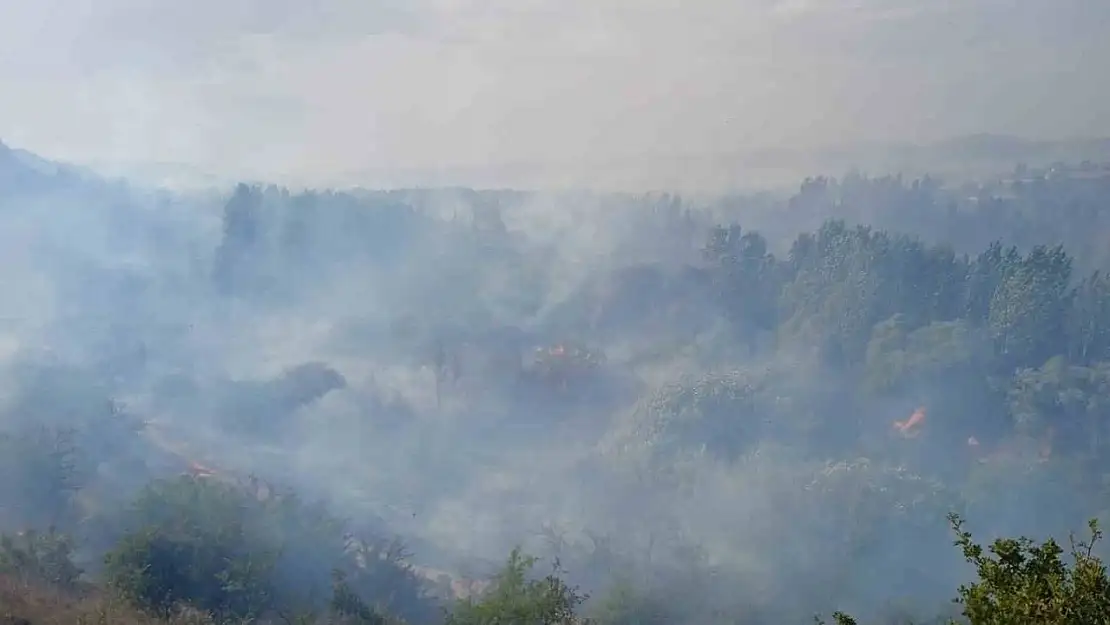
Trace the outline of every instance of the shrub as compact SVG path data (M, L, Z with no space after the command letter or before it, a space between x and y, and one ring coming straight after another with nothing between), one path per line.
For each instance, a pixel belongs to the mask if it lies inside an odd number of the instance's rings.
M618 583L606 594L592 612L593 620L599 625L663 625L673 620L673 612L661 593L645 592L627 583Z
M976 568L978 580L959 588L957 601L963 608L963 613L972 625L1087 625L1110 622L1110 583L1105 566L1093 552L1095 545L1103 537L1096 520L1089 523L1090 538L1077 542L1071 537L1070 564L1063 558L1064 550L1051 538L1039 544L1025 537L998 539L986 549L972 541L972 534L963 530L963 519L951 514L950 521L957 536L956 545L960 547L966 560Z
M327 609L346 606L345 621L366 616L353 599L373 605L375 614L389 612L420 620L434 612L421 581L404 561L405 554L397 543L355 541L345 529L345 524L328 514L321 506L308 506L295 497L270 491L264 495L247 485L186 477L152 483L142 491L121 522L125 531L105 560L105 578L113 589L143 609L163 615L183 603L225 618L247 618L269 613L287 615L323 612Z
M42 533L30 530L14 535L0 535L0 573L13 576L25 582L44 583L57 588L70 590L76 588L83 571L74 564L72 557L73 553L73 543L69 537L51 528L48 532Z
M105 578L112 589L141 609L166 616L183 603L222 617L246 618L259 615L268 607L272 595L271 580L276 555L273 547L253 534L246 518L246 497L228 486L191 479L183 479L165 483L155 483L141 493L132 512L137 528L127 532L119 543L105 558Z
M1065 551L1051 537L1040 544L1026 537L998 539L985 548L972 540L972 534L964 530L964 521L958 514L949 514L949 520L956 537L955 545L960 548L966 561L975 567L977 581L960 586L955 602L962 607L962 614L967 625L1090 625L1110 623L1110 580L1105 566L1093 552L1103 535L1096 520L1089 521L1090 538L1081 542L1070 536L1070 564L1063 556ZM855 625L856 621L848 615L838 612L833 614L836 625ZM817 617L818 625L825 622Z
M367 605L357 593L348 585L346 576L342 571L336 570L333 577L333 591L330 606L331 613L334 618L346 624L355 625L386 625L387 619L375 609Z
M493 585L477 599L468 598L459 602L447 616L446 625L564 625L583 622L576 614L576 610L588 597L566 583L559 577L557 568L541 579L529 579L529 574L538 560L534 557L522 555L519 549L513 549L505 566L493 581Z

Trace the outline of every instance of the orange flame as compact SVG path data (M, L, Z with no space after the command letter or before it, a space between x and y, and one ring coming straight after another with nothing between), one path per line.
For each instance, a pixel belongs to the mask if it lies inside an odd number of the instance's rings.
M214 469L198 463L194 461L189 462L188 473L194 477L214 477L218 474Z
M894 421L894 428L900 433L907 436L912 436L916 435L920 428L926 417L926 409L923 407L918 407L906 421Z

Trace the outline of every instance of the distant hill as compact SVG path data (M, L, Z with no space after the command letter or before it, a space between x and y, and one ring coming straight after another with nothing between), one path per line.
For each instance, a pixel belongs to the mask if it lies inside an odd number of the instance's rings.
M1046 166L1056 162L1078 163L1082 161L1110 162L1110 138L1095 138L1064 140L1038 140L1009 135L982 133L955 137L927 144L899 143L877 144L860 144L820 150L807 160L818 169L828 173L837 173L852 168L859 168L875 174L900 172L910 176L918 176L927 173L955 179L996 175L1009 170L1018 163Z
M7 196L34 193L56 192L79 187L86 189L96 188L105 189L114 186L119 187L123 181L113 181L106 179L91 169L86 167L47 159L25 149L12 148L0 140L0 194Z
M103 191L108 188L142 190L165 189L175 191L215 190L224 191L240 181L205 173L199 168L184 164L155 162L136 165L93 162L79 165L43 157L28 150L11 147L0 140L0 194L43 192L54 192L78 186L88 189L94 186Z
M248 182L271 182L291 187L439 188L444 187L539 189L591 188L601 191L677 190L686 193L715 193L758 188L793 189L797 180L814 175L838 176L854 168L875 175L902 173L913 178L927 173L954 181L994 176L1010 171L1018 162L1042 167L1057 162L1110 162L1110 137L1051 140L1031 139L1013 135L979 133L922 144L903 142L861 142L806 150L787 147L744 147L716 153L681 153L601 160L584 158L574 162L493 162L480 165L430 168L355 169L334 172L329 180L309 181L280 179ZM130 185L178 190L226 189L240 180L206 171L196 164L165 162L122 163L91 162L81 166L49 160L25 150L11 148L0 142L0 189L27 188L48 181L56 189L59 179L101 180L126 179Z

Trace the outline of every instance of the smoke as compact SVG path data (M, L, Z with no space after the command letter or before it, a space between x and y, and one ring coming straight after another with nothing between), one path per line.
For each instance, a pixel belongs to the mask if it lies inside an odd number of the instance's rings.
M320 3L199 2L184 11L113 0L76 8L48 2L14 8L6 13L0 79L18 85L0 107L0 136L56 156L130 173L277 179L296 185L366 184L376 186L441 185L716 189L794 179L807 165L799 154L782 163L757 155L764 148L808 149L829 144L934 140L968 132L1020 133L1042 138L1108 133L1107 93L1100 81L1089 81L1108 50L1098 26L1107 19L1105 4L1094 0L1036 3L988 0L965 2L702 1L693 4L664 1L411 2L334 0Z
M481 580L516 546L561 561L572 580L601 595L618 582L666 596L677 620L724 613L795 619L836 606L866 616L892 598L913 597L916 612L928 615L945 601L964 572L956 554L936 549L949 541L944 515L965 507L969 491L997 503L997 484L1019 479L1030 494L997 510L979 502L975 522L1025 532L1068 528L1077 514L1058 501L1052 475L1031 476L993 464L963 481L951 477L995 449L993 433L951 422L954 405L978 406L985 389L970 388L959 367L982 365L984 338L956 322L903 334L898 317L876 327L868 346L868 380L816 358L803 326L795 342L729 321L704 252L712 224L742 213L746 227L790 235L768 198L739 196L699 205L674 196L436 190L340 193L241 187L219 196L153 193L11 165L17 182L4 195L5 273L14 296L6 300L4 430L38 446L49 444L32 426L69 433L89 469L81 509L124 503L148 480L183 473L233 480L254 475L322 502L362 532L405 539L421 569ZM8 498L26 498L25 509L61 516L64 503L9 486ZM897 393L869 396L856 390L886 384L909 363L921 369ZM1037 501L1054 501L1052 514L1029 515ZM112 532L87 528L89 544L98 545Z
M711 224L742 216L745 229L766 230L777 253L803 228L775 213L781 203L748 195L694 202L670 195L619 195L566 189L724 189L781 179L821 159L808 151L823 144L927 140L969 130L1052 136L1110 131L1106 88L1082 73L1110 51L1096 28L1105 4L1078 0L1046 4L1001 2L522 2L193 2L187 11L114 0L60 10L56 2L13 8L0 26L0 82L24 85L0 104L0 136L111 172L169 183L214 176L228 193L148 192L71 169L46 175L0 144L0 274L9 294L0 303L5 429L24 434L32 424L73 431L76 445L89 453L92 499L124 501L148 479L188 471L218 476L258 475L319 499L363 529L405 537L421 565L463 575L487 576L514 545L563 561L573 579L598 592L617 580L673 594L684 616L720 612L800 616L835 605L863 614L890 596L915 595L928 611L947 598L961 571L954 555L935 552L946 540L944 516L960 499L947 486L900 466L899 458L944 468L975 452L962 443L991 436L944 422L944 403L979 398L951 380L921 380L883 400L854 397L845 371L814 363L812 344L781 342L765 327L743 336L713 303L719 294L701 254ZM550 187L559 192L439 190L307 192L270 188L232 190L229 180L280 180L289 185ZM1022 522L1021 502L983 516L995 527L1058 528L1065 511ZM1048 477L1030 499L1049 498ZM823 220L824 204L800 217ZM853 427L876 434L857 441Z

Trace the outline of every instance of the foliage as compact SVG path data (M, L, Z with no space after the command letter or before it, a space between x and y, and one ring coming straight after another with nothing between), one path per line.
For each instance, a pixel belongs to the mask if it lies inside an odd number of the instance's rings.
M960 606L967 625L1085 625L1110 622L1110 582L1105 565L1093 552L1103 536L1096 519L1089 522L1090 538L1078 542L1071 536L1070 563L1064 558L1064 551L1052 537L1039 543L1025 537L997 539L986 548L973 541L972 534L964 529L964 519L952 512L948 519L956 536L955 545L959 547L966 561L974 567L977 580L959 587L955 602ZM855 625L857 621L845 613L835 612L833 621L839 625ZM816 623L823 624L823 619L815 618Z
M345 574L337 570L333 577L333 592L330 604L331 613L351 625L383 625L387 622L386 618L364 602L350 587L347 583Z
M833 623L836 625L858 625L857 621L847 614L838 611L833 613ZM815 623L818 625L825 625L827 622L819 617L815 617Z
M618 583L609 590L595 607L590 612L592 622L598 625L663 625L674 620L673 611L661 593L644 592L629 583Z
M2 544L7 568L60 586L79 576L63 533L96 538L74 498L89 484L112 490L123 472L144 480L146 442L119 396L164 412L210 414L226 433L278 440L302 407L349 383L329 362L309 362L266 381L203 385L203 345L196 363L173 351L183 345L129 322L149 312L165 313L180 336L197 336L193 323L214 319L230 337L266 315L265 326L284 328L280 305L296 309L291 319L313 318L334 303L372 328L404 310L421 311L393 330L341 338L358 385L371 364L389 384L420 392L420 365L434 365L436 392L457 394L435 407L445 415L522 414L537 410L538 388L563 390L543 396L553 412L587 414L589 427L562 429L577 444L610 426L611 406L642 399L629 420L649 466L631 498L652 499L634 524L650 545L645 559L595 548L592 574L620 576L702 540L695 557L673 558L692 599L649 596L654 585L619 587L592 609L606 623L692 621L685 605L704 602L717 562L753 573L729 592L799 609L916 592L930 600L948 591L951 574L929 548L948 510L968 511L998 535L1048 532L1105 511L1110 472L1110 278L1107 273L1110 175L1088 164L1035 171L1022 167L998 180L963 186L897 176L806 179L790 197L733 197L694 202L673 196L557 196L551 213L599 216L605 237L580 237L580 223L527 232L535 194L461 190L334 193L239 185L223 203L223 228L194 261L202 229L128 213L171 239L180 225L188 242L140 271L102 266L50 247L44 274L58 280L56 309L80 311L51 326L70 344L49 365L16 363L0 438L0 526L4 529L59 526L60 534L15 534ZM341 620L379 623L389 614L430 623L432 607L400 544L382 537L358 541L328 511L283 493L265 497L241 484L172 479L150 485L121 518L98 519L120 539L107 559L106 578L121 595L166 615L184 601L224 617L326 612ZM1101 618L1098 566L1089 548L1068 569L1053 546L1017 539L977 551L965 536L962 546L980 576L960 597L981 622L1034 619L1068 623ZM452 611L455 622L571 620L583 598L558 575L529 578L533 561L515 552L493 591ZM150 356L172 371L195 371L185 385L145 388ZM616 389L617 370L658 391L647 397ZM162 298L178 288L198 303L175 310ZM472 431L462 422L448 441L461 451ZM368 401L363 412L376 414L393 407ZM422 403L413 400L406 415L424 418Z
M0 574L14 576L27 582L40 583L67 590L75 589L83 572L73 561L74 544L71 538L51 528L45 532L28 530L12 536L6 534L0 537Z
M266 498L242 485L191 477L152 483L139 496L121 521L128 530L106 558L105 578L116 591L143 608L164 614L184 603L218 615L245 618L271 612L294 613L317 610L340 587L344 605L349 605L352 597L361 596L381 603L400 614L425 614L429 609L421 584L404 563L402 551L369 547L353 553L342 523L321 509L305 505L290 495L271 494ZM342 575L342 584L336 586L333 576L337 569Z
M446 625L568 625L582 621L576 616L576 610L588 597L566 583L559 577L557 568L541 579L530 579L530 574L537 561L535 557L523 555L519 549L513 549L505 566L493 581L493 585L476 600L471 598L461 600L447 616Z
M91 588L86 592L65 591L54 587L8 578L0 578L0 625L44 625L48 624L71 625L226 625L215 621L211 616L194 610L183 610L165 619L139 612L108 594Z
M17 530L50 526L64 527L73 525L78 515L76 496L89 478L72 429L30 425L11 432L0 432L0 527Z
M259 539L243 511L249 504L246 498L229 487L190 479L169 483L155 483L140 494L135 506L139 522L136 529L128 531L116 547L105 557L105 578L112 589L140 608L167 616L184 603L223 617L246 618L260 615L269 605L274 592L272 579L278 545Z
M1072 537L1070 566L1063 558L1064 550L1051 538L1039 544L1027 538L1005 538L996 540L986 549L973 541L971 533L964 530L964 522L958 515L951 515L950 520L957 535L956 545L960 548L966 560L975 567L978 580L960 587L958 601L971 625L1085 625L1097 623L1110 623L1110 584L1105 565L1094 553L1095 544L1103 537L1096 520L1089 523L1090 537L1077 543Z

